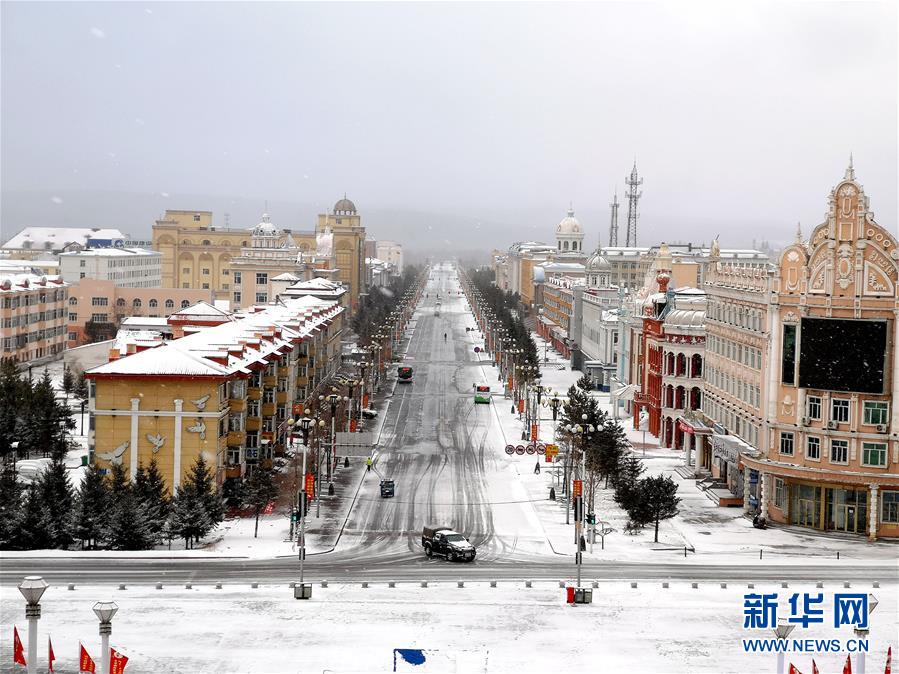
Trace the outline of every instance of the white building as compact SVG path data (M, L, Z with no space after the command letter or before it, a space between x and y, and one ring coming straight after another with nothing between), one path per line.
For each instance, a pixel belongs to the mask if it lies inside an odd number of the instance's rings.
M375 258L384 261L393 266L397 274L402 274L404 266L402 245L392 241L382 241L378 240L375 246Z
M1 246L0 250L12 258L35 259L42 256L55 255L66 251L105 247L124 247L130 238L117 229L80 228L26 227Z
M80 279L88 279L112 281L116 286L128 288L161 288L161 275L162 253L142 248L113 248L88 249L59 254L60 274L67 283L78 283Z

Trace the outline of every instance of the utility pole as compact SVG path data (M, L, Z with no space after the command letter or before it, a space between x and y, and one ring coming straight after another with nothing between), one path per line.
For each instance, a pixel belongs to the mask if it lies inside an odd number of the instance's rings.
M618 247L618 215L619 203L617 199L617 188L612 201L610 204L611 210L611 219L609 233L609 247Z
M637 188L643 183L643 179L638 177L636 165L636 159L634 163L630 176L625 178L625 184L629 187L626 195L628 202L628 215L626 241L626 247L637 246L638 201L642 195L642 191L637 192Z

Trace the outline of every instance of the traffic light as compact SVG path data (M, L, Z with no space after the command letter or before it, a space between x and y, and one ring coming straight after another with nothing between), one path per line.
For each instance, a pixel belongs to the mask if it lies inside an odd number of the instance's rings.
M584 513L583 506L583 496L578 496L574 498L574 522L582 522Z
M595 525L596 523L596 517L595 513L588 513L587 518L587 523L591 525Z
M306 497L306 491L300 491L297 498L298 508L298 518L303 518L307 515L308 511L308 500Z

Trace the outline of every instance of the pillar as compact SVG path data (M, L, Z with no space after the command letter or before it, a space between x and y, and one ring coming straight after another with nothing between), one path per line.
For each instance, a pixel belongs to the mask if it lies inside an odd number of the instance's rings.
M869 530L868 539L873 542L877 540L878 506L878 493L879 487L876 483L869 486L870 492L870 502L868 508L868 526Z
M768 473L763 471L759 471L760 503L760 507L761 517L768 519L768 509L769 495L770 481Z
M177 489L180 485L181 471L182 421L183 399L175 399L174 402L176 415L173 417L174 423L173 464L172 493L175 494Z
M750 493L751 485L750 481L751 469L747 466L744 467L743 482L743 507L744 513L748 513L751 511L750 498L751 494Z
M683 436L684 450L684 464L688 469L691 465L691 456L692 450L693 438L692 434L684 432Z
M129 466L129 475L132 482L135 480L138 461L138 457L139 419L138 412L140 405L140 398L131 398L131 405L130 451Z

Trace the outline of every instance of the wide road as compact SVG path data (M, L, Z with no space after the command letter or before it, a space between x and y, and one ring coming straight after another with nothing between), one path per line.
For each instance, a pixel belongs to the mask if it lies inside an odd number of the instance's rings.
M486 383L497 389L494 371L477 361L473 317L468 310L454 269L448 265L435 266L410 328L411 335L404 362L415 370L412 384L397 384L384 412L374 470L396 481L396 497L380 499L376 475L368 477L359 491L335 551L307 557L306 576L314 580L367 580L372 581L562 579L576 575L572 557L554 553L516 472L516 464L501 451L506 443L497 414L508 414L500 394L499 405L473 405L473 384ZM297 579L296 558L273 559L161 557L51 558L3 558L0 583L18 583L25 574L39 574L54 583L284 582ZM642 562L585 562L582 570L584 579L758 581L866 581L897 582L897 564L858 566L847 560L836 565L813 564L784 566L754 559L738 564L707 564L692 557L668 562L656 558ZM479 552L474 564L456 564L424 557L420 544L421 527L426 524L450 525L468 536Z

